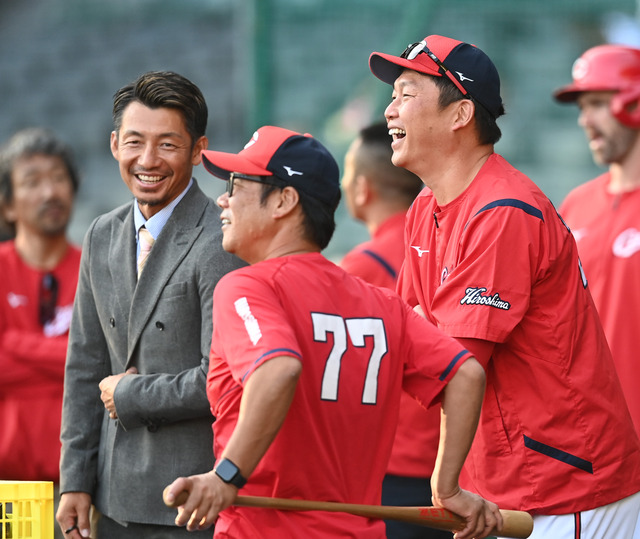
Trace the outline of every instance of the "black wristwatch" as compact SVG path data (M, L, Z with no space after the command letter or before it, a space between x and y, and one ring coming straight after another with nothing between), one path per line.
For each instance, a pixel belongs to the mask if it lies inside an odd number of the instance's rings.
M239 489L246 485L247 479L242 476L237 466L231 461L225 458L220 461L214 469L214 473L224 482L235 486Z

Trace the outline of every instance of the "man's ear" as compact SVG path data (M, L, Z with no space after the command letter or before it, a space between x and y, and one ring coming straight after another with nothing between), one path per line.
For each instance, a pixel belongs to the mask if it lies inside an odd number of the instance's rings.
M452 127L454 131L466 126L470 124L474 117L476 104L470 99L462 99L455 102L456 107L455 111L454 122Z
M360 174L355 178L354 183L354 196L353 200L356 207L362 207L366 205L369 201L371 197L372 193L371 183L369 179L364 175Z
M274 218L278 219L286 216L295 210L299 203L300 197L298 192L293 186L286 186L281 190L274 193L277 197L277 201L274 208Z
M196 142L193 149L192 154L192 165L195 166L199 165L201 162L201 152L207 149L208 145L208 138L205 136L201 136Z
M113 156L117 161L118 159L118 135L116 131L112 131L110 137L110 146L111 152Z
M13 200L12 202L4 205L0 210L0 219L4 220L7 224L15 223L17 219L14 207Z

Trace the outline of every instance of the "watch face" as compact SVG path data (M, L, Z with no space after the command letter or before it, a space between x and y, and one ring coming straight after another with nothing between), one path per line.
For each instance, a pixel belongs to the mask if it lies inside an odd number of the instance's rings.
M245 485L247 481L241 474L239 469L234 463L227 459L224 459L219 462L214 471L221 480L225 482L233 485L240 489Z
M238 468L230 461L224 458L216 467L215 472L223 481L229 483L234 479L235 475L239 473Z

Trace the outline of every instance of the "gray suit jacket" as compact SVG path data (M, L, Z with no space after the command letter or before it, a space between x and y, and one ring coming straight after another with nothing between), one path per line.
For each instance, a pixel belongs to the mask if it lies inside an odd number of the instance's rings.
M96 219L91 225L84 240L79 281L70 331L66 368L62 419L61 492L76 491L88 492L101 512L118 521L173 525L176 513L162 504L162 489L178 477L210 471L214 462L212 444L212 418L205 390L212 326L212 292L219 278L244 263L222 249L219 209L195 183L177 206L154 245L139 281L136 277L136 244L132 202ZM120 381L114 395L119 420L110 419L100 398L99 382L107 375L122 373L131 366L136 367L140 375L127 376Z

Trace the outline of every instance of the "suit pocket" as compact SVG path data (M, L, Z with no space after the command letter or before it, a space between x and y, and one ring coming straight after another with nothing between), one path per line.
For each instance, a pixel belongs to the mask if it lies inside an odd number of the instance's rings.
M164 289L160 297L161 300L169 299L175 297L185 296L187 293L187 282L176 283L168 284Z

